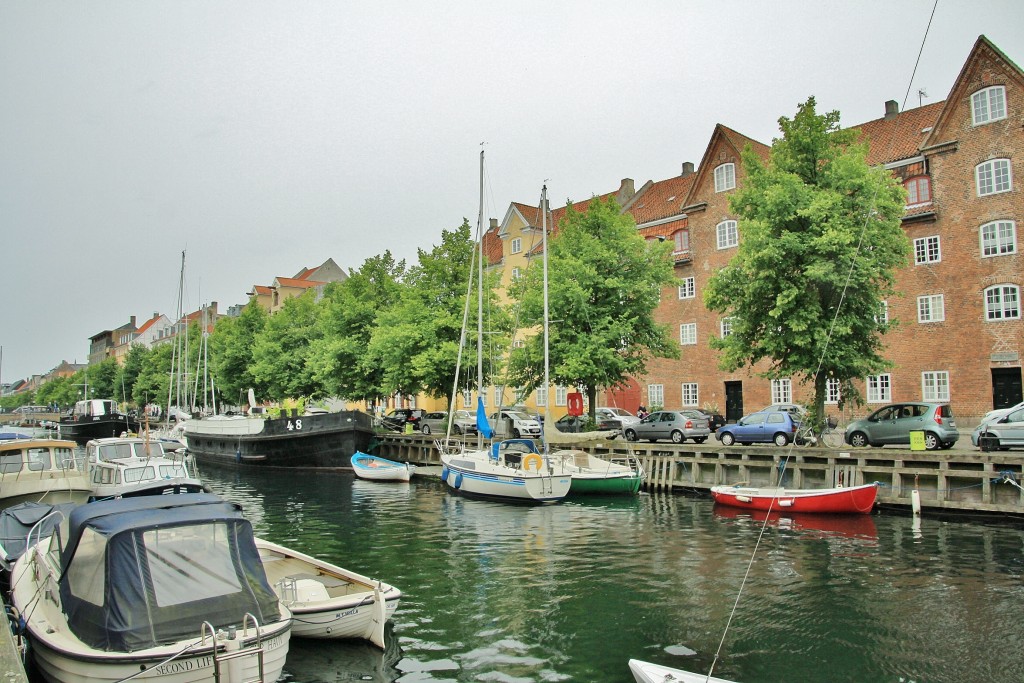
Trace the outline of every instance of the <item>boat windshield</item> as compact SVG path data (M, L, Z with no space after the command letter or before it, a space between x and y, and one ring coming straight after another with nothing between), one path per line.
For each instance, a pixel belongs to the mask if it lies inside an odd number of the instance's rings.
M124 482L131 483L146 480L150 480L155 479L156 476L154 468L150 465L145 467L137 467L125 468L123 475Z
M161 478L187 477L188 473L182 464L176 463L172 465L161 465L159 469Z

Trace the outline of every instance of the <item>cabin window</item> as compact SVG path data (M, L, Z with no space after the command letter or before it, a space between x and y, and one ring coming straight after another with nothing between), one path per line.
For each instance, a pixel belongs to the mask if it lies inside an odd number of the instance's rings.
M86 527L82 533L75 551L74 557L68 566L67 573L67 581L71 594L78 598L98 606L104 605L105 583L105 564L104 557L107 539L90 527Z
M49 449L45 448L30 448L28 451L28 457L27 459L29 471L46 471L52 469L52 458Z
M22 467L22 454L20 450L18 451L8 452L0 455L0 473L4 474L9 473L16 473L21 471Z
M229 529L226 523L209 523L145 531L143 535L147 565L152 578L153 592L158 606L167 607L239 592L241 590L233 560L229 538Z
M155 479L155 469L151 466L144 467L139 467L125 468L124 473L124 479L125 483L132 483L147 480L151 480Z

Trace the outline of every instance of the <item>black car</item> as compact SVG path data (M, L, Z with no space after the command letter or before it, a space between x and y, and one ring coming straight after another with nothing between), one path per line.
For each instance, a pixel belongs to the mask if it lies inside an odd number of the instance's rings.
M691 408L703 414L708 419L709 427L713 433L720 427L726 424L726 420L722 415L715 411L704 408Z
M411 423L414 431L419 429L419 423L422 417L427 413L421 409L397 408L390 411L382 417L382 423L385 428L404 433L407 423Z
M607 430L618 431L622 428L619 421L614 419L598 417L596 424L590 422L589 415L578 416L564 415L555 422L554 425L558 431L568 433L577 433L594 430Z

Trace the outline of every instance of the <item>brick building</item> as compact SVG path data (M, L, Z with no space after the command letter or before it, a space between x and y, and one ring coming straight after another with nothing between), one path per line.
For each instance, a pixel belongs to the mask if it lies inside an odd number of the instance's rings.
M1020 296L1024 275L1017 220L1024 215L1024 195L1019 184L1024 153L1024 72L983 36L978 39L946 100L900 113L895 102L884 103L884 117L856 126L870 146L868 162L892 170L909 192L902 224L913 247L909 266L896 275L897 298L884 302L884 314L899 325L885 337L886 355L895 365L887 374L864 378L859 388L869 405L916 399L950 401L965 424L991 408L1014 404L1022 399L1021 358L1024 346ZM682 347L680 360L653 359L645 376L632 379L634 402L668 407L713 406L732 420L772 403L809 401L812 390L794 378L769 381L757 375L758 368L725 374L708 342L711 337L728 333L728 322L702 306L702 289L709 277L733 258L744 228L729 208L729 192L744 182L740 153L746 144L767 160L769 147L720 124L714 130L698 167L685 163L679 176L647 184L620 200L647 239L672 240L678 287L664 292L655 317L670 328ZM515 203L501 226L493 226L486 237L491 267L522 267L511 250L538 211L529 205ZM830 404L838 403L838 387L831 387Z

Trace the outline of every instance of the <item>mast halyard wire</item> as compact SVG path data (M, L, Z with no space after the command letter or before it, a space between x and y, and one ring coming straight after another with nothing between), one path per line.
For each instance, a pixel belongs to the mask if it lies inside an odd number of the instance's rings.
M771 498L767 511L738 591L720 642L708 671L706 680L710 679L719 660L726 638L752 567L759 545L766 532L771 513L774 507L775 498ZM852 262L833 317L819 361L816 372L820 372L838 317L839 313L856 266L856 257ZM904 109L918 66L939 0L934 0L932 12L926 27L904 99L903 105ZM857 251L862 248L867 226L873 212L873 207L877 197L878 189L877 184L864 219ZM789 449L780 464L779 485L781 490L786 466L792 454L793 444L791 443ZM896 135L891 135L885 159L895 143Z

